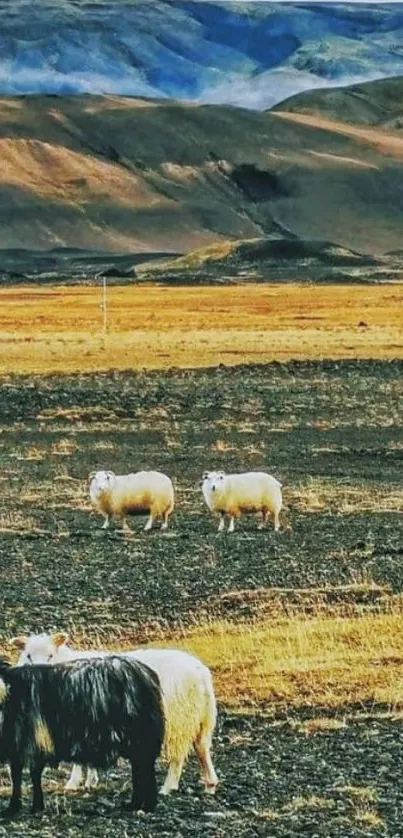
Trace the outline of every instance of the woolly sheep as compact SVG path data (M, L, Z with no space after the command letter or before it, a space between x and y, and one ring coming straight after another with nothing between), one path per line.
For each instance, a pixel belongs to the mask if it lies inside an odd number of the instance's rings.
M159 516L163 517L162 529L166 530L168 526L168 519L174 507L174 495L172 482L169 477L157 471L142 471L125 475L117 475L112 471L98 471L90 473L90 497L93 505L105 518L103 529L108 528L111 519L115 517L121 520L124 531L129 529L126 519L127 514L140 514L149 511L149 517L144 528L146 532L151 529L155 520Z
M227 474L222 471L216 472L212 471L203 473L202 490L204 499L209 509L213 512L219 512L221 516L218 531L223 531L225 524L225 514L229 516L228 532L234 532L234 521L243 513L261 512L263 520L258 528L262 528L266 522L268 513L272 513L274 517L274 528L276 532L280 528L279 515L282 505L281 483L272 476L264 472L248 472L236 474Z
M43 812L44 806L41 778L45 764L54 765L76 758L82 763L102 767L112 764L120 757L129 758L132 769L132 788L131 809L153 811L157 802L155 763L161 749L164 736L164 707L158 675L142 662L117 656L50 665L13 667L5 661L0 661L0 761L9 763L11 768L12 792L8 807L1 815L11 817L21 810L21 786L23 766L29 764L33 790L32 812Z
M218 781L211 756L211 744L217 716L216 704L211 673L201 661L192 655L183 651L167 649L140 648L129 652L119 653L121 657L142 661L158 674L165 701L166 724L163 754L168 764L168 772L160 793L167 794L178 788L183 766L193 747L199 760L206 791L214 795ZM10 642L22 651L17 664L52 663L109 654L111 652L79 651L67 646L68 635L59 632L52 635L46 634L15 638ZM66 789L77 789L82 781L82 768L74 764ZM87 788L97 784L97 773L89 768L85 784Z

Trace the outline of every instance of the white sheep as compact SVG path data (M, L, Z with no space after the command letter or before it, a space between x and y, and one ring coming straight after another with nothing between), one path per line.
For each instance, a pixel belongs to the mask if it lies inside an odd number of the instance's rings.
M117 475L112 471L97 471L90 474L90 497L93 505L105 518L103 529L109 527L110 520L115 517L121 520L124 531L129 529L126 519L127 514L140 514L146 512L150 514L144 529L147 531L151 529L155 520L159 516L163 518L162 529L166 530L168 526L168 519L174 507L174 490L170 478L158 471L142 471L125 475Z
M160 793L166 795L178 788L183 767L193 747L199 760L206 791L214 795L218 781L211 756L211 744L217 716L217 712L211 672L200 660L188 653L179 650L142 648L127 652L79 651L67 646L68 636L63 633L57 633L14 638L10 643L22 651L17 665L47 663L52 664L76 659L116 654L144 662L158 674L165 702L166 724L163 756L168 763L168 772ZM66 789L77 789L83 778L82 766L74 765ZM88 768L85 786L89 788L97 784L98 776L95 769Z
M249 513L262 512L263 521L258 528L262 528L266 522L268 513L272 513L274 517L274 530L278 530L280 525L279 516L282 505L281 483L274 477L264 472L249 472L234 474L214 472L204 472L203 476L202 489L204 499L209 509L213 512L219 512L221 516L218 531L223 531L225 524L225 514L229 516L228 532L233 532L235 518L239 518L242 513Z

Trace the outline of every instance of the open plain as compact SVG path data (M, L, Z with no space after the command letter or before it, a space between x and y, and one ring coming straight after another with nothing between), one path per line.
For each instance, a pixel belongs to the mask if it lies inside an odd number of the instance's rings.
M109 369L158 369L212 366L222 363L229 365L242 363L312 359L367 358L390 359L403 357L403 286L398 284L382 285L338 285L320 286L293 284L278 285L254 284L218 287L114 286L107 288L107 332L103 330L102 285L95 287L59 287L21 286L0 288L0 373L88 372Z
M353 838L400 835L403 812L403 735L402 394L402 343L398 287L310 289L291 286L283 289L110 289L111 330L104 351L74 339L100 340L99 289L30 289L29 317L35 317L35 297L44 319L30 326L20 289L2 291L2 339L7 318L11 339L2 346L2 396L0 406L0 559L1 589L0 634L2 651L13 656L8 640L19 632L66 629L78 645L124 648L141 643L177 645L200 655L213 669L219 703L219 722L213 751L221 783L215 799L201 794L193 758L184 772L181 792L160 802L154 816L130 816L121 807L129 791L126 765L105 774L100 789L90 793L63 794L67 768L46 772L47 814L37 817L24 816L0 829L0 835L22 838L65 836L171 838L202 835L211 838L296 838L302 835ZM123 471L157 467L174 478L178 503L168 532L142 533L143 519L133 519L131 536L99 529L102 522L88 504L87 472L102 467ZM281 532L258 531L255 518L242 518L232 536L216 534L217 523L203 505L200 489L201 472L212 467L234 470L264 468L276 475L284 485L284 508ZM228 339L230 355L213 354L211 328ZM133 334L139 343L126 354L117 341ZM302 343L306 327L313 330L317 342ZM2 799L9 794L8 776L3 770ZM235 365L242 358L257 359L268 363ZM279 354L278 329L288 350ZM185 344L173 343L176 328ZM363 359L339 359L350 352ZM55 358L50 351L63 339ZM167 339L166 355L159 340Z

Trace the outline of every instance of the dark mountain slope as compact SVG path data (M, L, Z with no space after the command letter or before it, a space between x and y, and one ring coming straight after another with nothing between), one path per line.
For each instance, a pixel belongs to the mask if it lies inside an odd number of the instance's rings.
M357 127L310 115L287 113L262 113L225 106L202 106L115 97L76 96L72 97L12 97L0 100L0 247L43 249L62 246L125 252L157 251L185 252L219 240L277 236L332 241L346 248L376 254L401 247L403 200L403 136L383 129Z

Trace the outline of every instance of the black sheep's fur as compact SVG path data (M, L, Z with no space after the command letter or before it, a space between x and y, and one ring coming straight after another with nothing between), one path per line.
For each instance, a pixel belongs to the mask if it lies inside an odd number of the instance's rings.
M45 764L54 766L63 761L98 767L105 767L115 762L120 755L131 761L133 786L131 808L153 811L157 801L155 762L160 752L164 735L164 715L160 684L157 674L142 662L117 656L74 660L64 664L13 667L4 661L0 661L0 762L10 764L13 788L9 806L5 813L9 816L18 812L21 807L21 778L23 766L29 764L33 786L32 812L44 810L41 777Z

